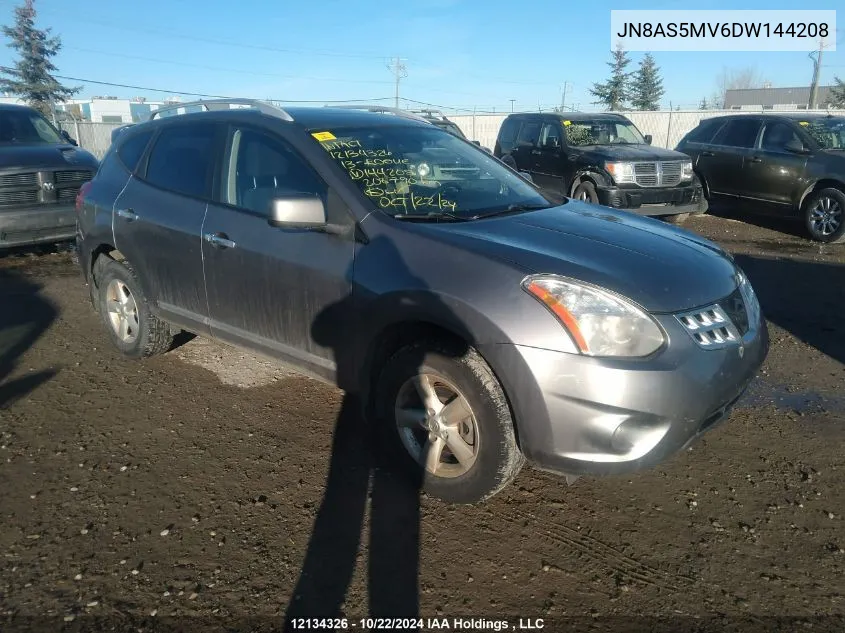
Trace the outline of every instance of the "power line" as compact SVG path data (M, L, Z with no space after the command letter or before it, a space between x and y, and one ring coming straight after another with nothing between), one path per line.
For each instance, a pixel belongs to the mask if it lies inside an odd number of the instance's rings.
M85 84L92 84L146 91L209 98L229 99L236 98L230 95L218 95L156 88L102 81L58 75L54 75L55 78L67 81L78 82ZM389 100L389 97L380 97L370 99L316 100L272 99L276 101L287 103L358 103ZM0 71L9 71L13 69L7 67L0 67Z
M218 72L228 72L242 74L264 76L288 79L307 79L317 81L359 83L390 84L394 82L384 80L357 80L342 78L326 78L301 76L253 71L242 69L227 68L169 60L158 59L141 56L123 54L110 51L101 51L71 46L64 46L65 49L94 54L164 64L210 70Z

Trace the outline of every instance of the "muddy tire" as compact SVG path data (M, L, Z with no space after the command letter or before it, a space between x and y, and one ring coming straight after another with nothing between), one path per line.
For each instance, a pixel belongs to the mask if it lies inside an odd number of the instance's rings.
M845 241L845 192L835 188L825 188L810 194L804 203L803 212L806 229L813 240L825 243L837 243Z
M588 181L583 181L577 185L572 194L572 198L584 202L594 204L598 204L598 197L594 184Z
M98 280L99 313L112 341L119 351L129 358L148 357L165 352L172 346L173 336L169 325L155 317L151 312L146 298L138 283L134 272L128 262L119 262L106 258L101 268L101 274Z
M403 348L388 360L382 369L375 391L374 412L381 445L392 461L428 494L450 503L475 503L488 499L500 491L516 477L525 461L517 443L510 409L500 384L487 364L475 350L452 344L431 341L416 344Z

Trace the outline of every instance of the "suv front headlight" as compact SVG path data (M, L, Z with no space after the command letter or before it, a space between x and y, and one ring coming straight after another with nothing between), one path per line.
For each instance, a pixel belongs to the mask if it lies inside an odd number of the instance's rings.
M600 288L571 279L552 275L537 275L527 277L523 282L523 289L545 305L566 329L581 354L593 356L636 357L648 356L662 347L665 341L664 333L653 318L629 300Z
M606 170L617 184L626 183L634 183L635 180L633 164L626 162L606 162L604 166Z
M681 181L683 182L692 180L694 174L693 170L692 161L686 161L682 163Z

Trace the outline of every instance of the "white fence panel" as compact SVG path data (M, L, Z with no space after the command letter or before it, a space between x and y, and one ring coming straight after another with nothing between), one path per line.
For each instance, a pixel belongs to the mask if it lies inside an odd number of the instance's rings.
M98 159L102 159L111 144L111 131L126 124L120 123L108 123L65 121L60 123L60 127L69 133L70 136L76 140L79 146L95 155Z

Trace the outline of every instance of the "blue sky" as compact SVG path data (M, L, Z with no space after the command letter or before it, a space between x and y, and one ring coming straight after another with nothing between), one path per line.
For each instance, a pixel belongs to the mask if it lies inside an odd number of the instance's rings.
M59 0L36 0L39 27L52 27L65 44L57 60L61 75L174 91L306 101L392 98L394 89L387 63L392 56L404 57L408 75L401 83L400 96L449 108L495 110L524 109L560 105L563 85L567 83L566 105L589 109L594 98L588 92L593 82L606 80L610 55L610 9L803 9L806 3L771 0L734 4L730 1L698 2L694 7L675 1L620 2L610 5L539 0L425 0L421 2L378 0L241 0L237 2L178 0L117 1L82 4ZM806 53L660 53L654 54L663 74L666 104L695 107L702 97L714 94L717 76L726 68L751 68L775 86L808 85L813 67ZM831 83L835 74L845 79L845 12L838 36L839 51L825 53L821 84ZM168 94L87 84L81 95L146 96L154 100ZM10 23L16 1L0 0L0 22ZM836 9L841 0L815 0L812 9ZM0 48L0 65L12 62L11 49ZM642 53L631 53L633 70Z

